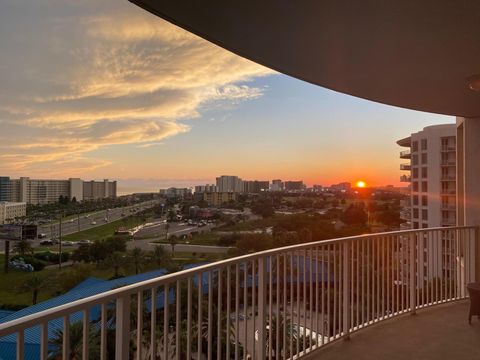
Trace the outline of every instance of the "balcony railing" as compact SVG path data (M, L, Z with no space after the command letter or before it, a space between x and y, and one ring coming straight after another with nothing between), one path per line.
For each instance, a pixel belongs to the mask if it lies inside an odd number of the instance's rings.
M423 308L467 297L466 284L475 280L475 252L479 230L475 227L453 227L390 232L321 241L269 250L201 266L119 288L5 323L0 325L0 342L9 341L16 350L16 358L71 358L72 351L76 351L75 358L126 359L237 359L249 356L253 359L297 359L329 343L375 323ZM73 325L80 330L81 339L74 338ZM442 271L445 264L452 268L447 278ZM37 337L40 346L36 348L30 342Z
M456 175L442 175L441 178L442 181L455 181L456 179Z
M407 171L411 170L411 165L407 163L403 164L400 164L400 170L405 170Z
M403 175L401 176L400 177L400 181L403 182L411 182L411 176Z
M409 159L411 156L411 150L409 149L407 150L401 151L400 154L400 158L405 159Z

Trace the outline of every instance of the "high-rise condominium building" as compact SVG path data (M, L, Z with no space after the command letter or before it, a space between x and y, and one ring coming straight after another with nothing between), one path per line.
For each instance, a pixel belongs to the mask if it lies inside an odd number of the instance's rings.
M236 176L229 176L223 175L221 176L216 178L216 182L217 192L231 192L240 193L244 191L243 183L242 179Z
M288 191L300 191L305 189L305 187L303 181L286 181L285 184L285 190Z
M217 188L216 185L211 184L208 184L204 185L199 185L195 186L194 191L195 193L212 192L217 192Z
M275 179L274 181L273 179L271 185L270 190L273 191L284 191L284 185L283 181L279 179Z
M422 130L398 141L397 144L408 149L401 152L399 157L410 161L401 164L400 169L407 172L400 177L401 181L410 182L410 197L404 205L401 215L407 222L402 225L403 229L413 228L414 229L452 226L456 225L456 124L447 124L426 127ZM419 258L423 258L424 253L430 254L428 261L416 267L419 276L426 281L420 284L425 284L440 276L451 276L455 270L455 259L445 259L445 252L450 253L452 248L456 246L454 241L445 234L434 236L423 233L417 235L423 237L423 247L418 247ZM409 248L409 238L405 237L402 241L402 247ZM408 274L410 270L406 267L401 269L401 273Z
M243 185L244 185L243 191L246 193L260 193L264 191L268 191L269 189L269 181L249 180L247 181L243 181Z
M112 197L116 197L117 191L117 186L116 181L110 181L106 180L100 181L84 181L78 178L71 178L67 180L37 179L31 179L28 177L22 177L18 179L11 179L8 177L0 177L0 199L4 201L15 202L23 202L31 204L43 204L57 202L60 197L74 198L78 201Z
M398 141L397 144L408 149L400 153L400 157L409 161L400 165L400 170L407 172L400 177L401 181L410 182L410 199L402 213L402 217L409 222L403 226L415 229L431 227L452 226L456 224L456 130L455 124L445 124L426 127L422 130Z

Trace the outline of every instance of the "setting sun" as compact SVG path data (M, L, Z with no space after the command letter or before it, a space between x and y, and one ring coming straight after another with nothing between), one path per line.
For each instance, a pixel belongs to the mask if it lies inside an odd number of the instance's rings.
M356 182L356 187L361 188L365 188L366 186L366 185L365 181L360 181L362 180Z

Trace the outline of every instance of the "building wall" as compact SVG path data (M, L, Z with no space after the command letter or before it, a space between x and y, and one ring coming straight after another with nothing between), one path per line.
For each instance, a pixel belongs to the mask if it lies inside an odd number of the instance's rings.
M411 209L411 228L421 228L447 226L455 225L456 221L456 153L455 149L456 137L456 128L454 124L445 124L426 127L421 131L410 135L410 158L408 174L404 179L410 179Z
M243 183L242 179L236 176L230 176L222 175L224 176L217 177L216 180L217 191L222 193L223 192L234 192L239 193L243 192L244 188L243 187Z
M116 181L108 181L108 178L103 181L83 181L83 200L93 200L103 198L111 198L116 197L117 187Z
M18 218L26 216L26 203L22 202L0 202L0 224L5 224L6 220Z
M203 195L203 200L210 206L222 206L220 205L226 204L232 201L236 201L238 195L234 192L204 192Z

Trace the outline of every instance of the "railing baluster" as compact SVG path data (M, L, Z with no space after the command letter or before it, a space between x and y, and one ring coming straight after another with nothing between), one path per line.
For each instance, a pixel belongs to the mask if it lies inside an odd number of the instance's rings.
M40 359L43 360L47 360L48 356L48 322L44 322L39 326L41 326L40 335Z
M129 360L130 326L130 294L127 293L117 298L116 303L116 313L115 336L115 360ZM89 327L88 314L88 310L84 310L84 360L88 358L88 347L88 331Z
M272 262L274 257L268 257L268 261L266 265L268 270L268 321L269 325L267 333L268 343L268 359L271 360L272 358L272 350L273 352L272 346L273 340L272 333L273 321L272 316L273 286L272 282L273 276L272 271L273 273L273 266ZM259 297L260 300L260 294Z
M100 360L106 360L107 358L107 307L105 303L102 303L101 306L100 335ZM65 356L64 359L68 359Z
M203 276L201 272L198 275L198 305L197 332L197 359L201 359L202 351L202 341L203 321L202 308L203 286Z
M84 309L86 310L83 310L83 331L82 352L82 359L84 360L88 360L89 358L89 345L90 335L89 331L90 326L89 313L88 309ZM124 331L126 331L128 335L128 329L122 328L122 325L120 325L121 332L123 335ZM120 359L127 359L128 357L128 353L126 357L120 357ZM129 319L129 316L126 318ZM117 320L118 322L118 318L117 316Z
M288 312L287 305L287 263L288 259L287 257L287 253L284 253L283 258L283 275L284 279L283 280L284 285L283 286L283 304L282 308L283 314L283 332L282 341L283 359L286 359L287 355L287 353L286 349L288 345L287 346L287 342L286 323L288 318L287 313Z
M252 340L252 359L255 359L256 347L255 335L256 333L256 286L257 282L256 263L255 265L256 261L254 258L251 262L252 270L252 285L251 289L252 295L252 329L251 335L252 337L251 342Z
M235 264L235 360L239 360L239 342L240 344L239 335L239 324L240 308L239 303L240 305L240 274L239 263Z
M218 286L217 291L217 359L221 359L222 358L221 337L221 330L222 321L221 323L222 313L222 271L220 268L217 273L218 278L217 282Z
M343 272L343 287L342 294L343 298L342 311L344 315L343 318L343 333L348 339L350 332L350 295L350 283L351 279L350 274L350 241L344 241L342 245L343 251L342 257L343 267L342 274Z
M280 357L280 350L279 352L280 346L280 286L281 288L280 281L280 256L278 253L276 256L276 305L275 324L276 336L275 359L279 359Z
M176 360L180 360L181 352L183 350L181 347L181 292L181 285L180 280L177 280L176 285L176 317L175 326L176 330L175 339L175 348Z
M212 360L212 347L213 327L213 321L212 317L213 309L213 288L212 281L213 283L213 278L212 274L213 270L208 271L208 306L207 315L208 327L207 352L207 356L208 360Z
M192 338L191 340L192 318L192 278L188 276L187 285L187 327L186 331L187 343L186 355L187 359L191 359L191 351L192 343L191 345Z
M164 308L163 331L163 349L164 359L168 359L169 358L168 354L169 348L170 335L169 328L169 299L170 285L168 282L164 287Z
M24 330L20 330L17 334L16 345L16 359L19 360L24 360L24 349L25 345L24 338ZM67 359L64 354L63 358L66 359Z
M247 338L248 330L248 297L248 262L243 262L244 268L244 291L243 295L244 319L244 337L243 356L245 360L247 358L247 354L248 346L247 348L248 340L248 336Z
M156 359L156 352L157 348L156 339L156 335L157 301L157 288L155 287L151 289L151 317L150 338L150 344L151 360Z
M136 350L137 360L141 360L142 358L142 349L143 327L143 293L144 292L140 291L137 294L137 323Z
M258 353L258 359L265 359L266 355L265 350L266 333L265 335L266 325L266 303L267 279L266 270L267 268L266 257L260 257L258 260L258 342L259 346ZM270 340L272 342L271 332L269 330ZM270 259L270 266L271 264L271 257ZM271 268L270 271L271 274ZM254 345L255 348L255 342Z
M63 359L69 359L70 357L70 320L69 315L67 315L63 317L63 327L62 348L62 355Z
M229 264L227 267L227 276L226 274L227 282L227 294L226 315L226 359L230 359L230 355L231 351L230 347L231 341L231 333L230 329L231 327L230 323L231 309L231 267Z

